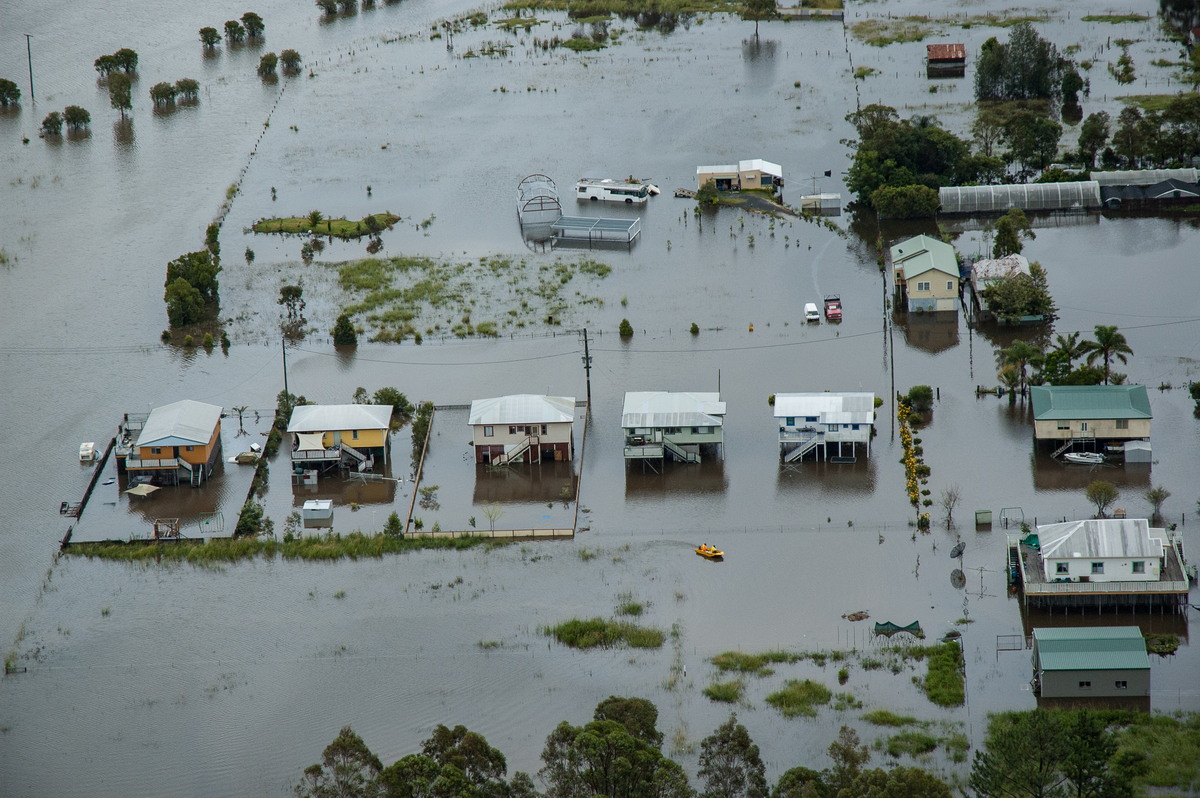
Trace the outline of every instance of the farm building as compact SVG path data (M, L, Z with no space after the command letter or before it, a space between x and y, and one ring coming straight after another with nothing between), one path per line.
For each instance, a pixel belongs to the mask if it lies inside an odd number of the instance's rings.
M940 212L945 214L964 213L1003 213L1012 208L1027 210L1052 210L1097 209L1101 207L1100 185L1094 180L1053 183L943 187L939 189Z
M1150 666L1144 637L1138 626L1090 627L1034 628L1032 653L1035 688L1042 698L1144 697L1150 694Z
M718 191L733 191L747 189L764 189L781 192L784 185L781 165L759 159L749 159L730 165L699 166L696 170L698 189L703 187L707 182L712 181Z

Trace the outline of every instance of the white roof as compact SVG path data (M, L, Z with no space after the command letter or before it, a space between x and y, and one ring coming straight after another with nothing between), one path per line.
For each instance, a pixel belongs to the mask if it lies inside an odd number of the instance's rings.
M1030 275L1029 260L1022 255L1014 253L998 259L987 259L976 261L972 266L972 274L974 282L978 285L984 282L998 280L1014 274L1021 274Z
M574 418L575 398L571 397L521 394L485 399L477 399L472 402L468 424L473 426L478 425L573 423Z
M170 446L207 445L222 414L222 407L191 400L183 400L154 409L149 415L135 446Z
M820 417L821 423L832 424L858 423L873 424L875 411L874 403L875 397L874 392L852 392L846 393L824 392L809 392L805 393L776 393L774 412L775 418L792 417Z
M1082 558L1129 557L1163 557L1163 538L1151 536L1148 519L1088 519L1038 526L1037 531L1043 559L1060 559L1078 556Z
M733 173L755 170L778 177L782 177L782 167L778 164L759 159L740 160L737 164L730 164L697 166L696 174Z
M648 392L626 392L622 417L622 428L648 428L698 426L721 426L726 412L726 403L719 400L719 392L672 392L652 391Z
M391 405L346 404L344 405L303 405L294 408L287 428L287 432L303 432L380 429L389 429L392 412Z
M766 161L762 159L739 160L738 167L740 171L748 171L755 170L779 177L782 177L782 167L778 164Z

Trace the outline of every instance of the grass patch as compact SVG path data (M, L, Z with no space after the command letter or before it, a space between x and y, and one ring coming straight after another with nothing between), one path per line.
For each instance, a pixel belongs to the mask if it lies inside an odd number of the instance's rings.
M861 66L855 68L853 77L856 79L864 79L879 72L879 71L872 67Z
M931 752L936 748L939 742L938 738L921 732L911 731L905 731L889 737L886 744L887 753L895 758L906 754L914 757Z
M560 46L575 52L584 52L601 50L605 47L604 43L591 38L579 37L572 37L561 41Z
M934 21L927 16L910 16L893 19L867 19L853 23L849 26L852 34L867 45L881 47L896 43L919 42L934 33Z
M776 650L755 654L751 654L735 651L726 651L713 657L710 661L722 672L731 672L747 673L759 676L771 675L774 671L768 666L772 664L787 663L793 663L803 659L801 655L780 650Z
M1092 14L1083 16L1079 19L1086 22L1101 22L1115 24L1141 22L1149 21L1149 16L1138 14Z
M535 10L566 11L573 19L590 18L600 15L614 15L627 18L635 16L644 11L652 11L665 15L726 12L737 13L743 8L743 3L730 0L656 0L652 4L644 0L511 0L502 7L506 10Z
M509 30L523 29L528 31L535 25L543 24L544 20L540 20L534 17L515 16L498 20L493 23L500 29Z
M546 633L565 645L574 648L610 648L622 645L627 645L634 648L660 648L665 640L665 634L660 630L644 627L639 627L631 623L594 618L591 619L572 619L547 629Z
M925 647L928 672L920 685L931 702L944 707L961 706L965 700L962 651L960 645L955 642L949 642L936 646Z
M492 650L502 648L504 644L500 641L489 640L489 641L480 640L477 644L478 647L483 650Z
M632 616L641 616L644 611L644 604L634 601L627 601L618 606L617 611L617 615Z
M833 701L832 708L838 711L844 711L852 709L861 709L863 706L863 702L855 697L850 693L836 693L833 697Z
M1200 782L1200 713L1187 713L1176 717L1131 715L1131 725L1117 732L1118 756L1124 752L1139 753L1146 757L1147 773L1134 783L1144 787L1156 788L1155 795L1165 790L1178 790L1183 794L1191 794Z
M943 746L951 760L956 763L961 763L966 761L970 746L970 742L966 735L957 732L952 734L943 741Z
M349 239L370 235L392 227L402 217L389 212L368 215L360 220L334 219L322 219L314 225L309 217L282 217L261 219L253 224L252 230L257 233L286 233L299 234L303 233Z
M836 10L845 8L843 0L801 0L800 7L804 8L828 10Z
M767 702L778 710L786 717L806 716L811 717L816 716L818 707L829 703L832 697L831 691L823 685L809 680L788 680L782 689L765 697Z
M889 727L901 727L921 723L916 717L898 715L890 711L881 709L882 710L874 710L863 715L863 719L874 725Z
M1147 635L1145 639L1148 652L1160 655L1170 655L1175 653L1180 644L1180 639L1178 635L1166 633Z
M744 692L744 683L739 679L726 682L715 682L702 690L704 695L714 702L735 703L740 701Z
M1120 96L1116 98L1125 105L1134 105L1146 111L1164 111L1174 103L1183 100L1196 101L1200 93L1193 92L1191 93L1143 95L1132 95Z
M132 562L185 562L198 565L229 563L261 557L268 559L279 557L292 560L325 561L344 559L378 558L388 554L398 554L427 549L446 549L463 550L483 545L491 547L501 542L481 537L464 537L455 539L431 538L402 538L380 533L369 535L359 532L335 534L314 538L303 538L287 541L255 537L216 539L207 542L192 540L166 541L136 541L116 543L72 544L64 549L65 554L90 558Z

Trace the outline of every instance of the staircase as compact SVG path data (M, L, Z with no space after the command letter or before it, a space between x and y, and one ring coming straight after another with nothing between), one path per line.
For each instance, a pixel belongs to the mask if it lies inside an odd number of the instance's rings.
M506 446L505 451L493 460L493 465L506 465L522 457L536 442L533 436L528 436L517 443Z
M818 433L804 440L796 447L788 452L784 458L784 463L789 463L794 462L800 459L806 454L812 451L821 442L821 437Z
M701 458L698 452L693 452L685 449L676 444L668 438L664 436L662 442L665 451L671 452L677 460L687 463L701 463Z
M1056 458L1063 453L1071 448L1074 443L1074 439L1069 439L1051 453L1051 458Z
M359 463L364 463L368 461L368 456L343 442L339 444L342 452L349 455Z
M202 484L204 477L203 466L194 466L181 458L178 461L179 466L189 474L189 484L193 487L197 487Z

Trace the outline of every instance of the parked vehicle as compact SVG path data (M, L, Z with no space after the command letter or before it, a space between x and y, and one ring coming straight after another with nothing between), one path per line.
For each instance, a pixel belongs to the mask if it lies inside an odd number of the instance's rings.
M807 322L820 322L820 313L815 303L806 303L804 307L804 317Z
M840 321L842 318L842 307L839 295L826 295L824 299L824 308L825 316L827 321Z
M624 180L589 178L583 178L576 183L577 200L601 200L630 203L645 203L651 194L651 185L644 183L635 183Z

